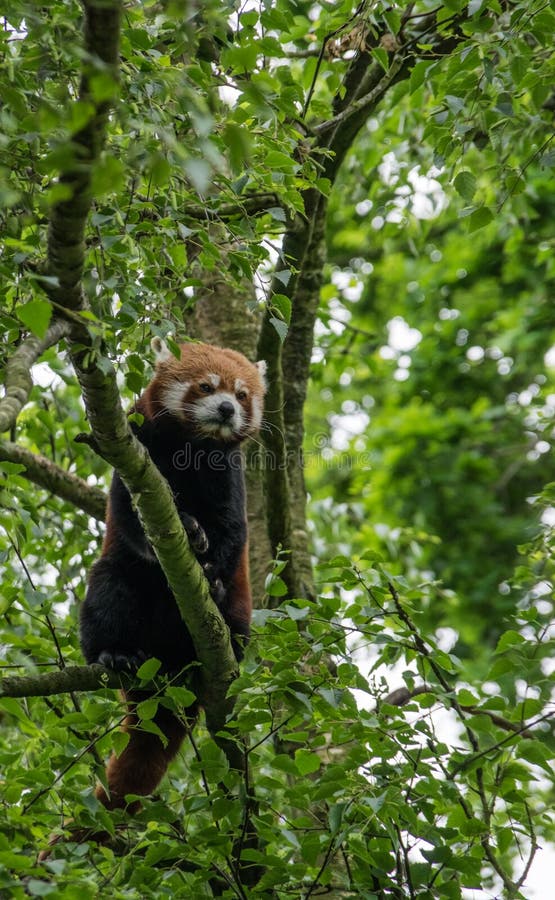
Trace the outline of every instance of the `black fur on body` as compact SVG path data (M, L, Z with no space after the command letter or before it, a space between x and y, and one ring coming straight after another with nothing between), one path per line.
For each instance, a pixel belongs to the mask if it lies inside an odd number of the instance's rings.
M114 668L133 668L144 659L154 656L161 661L165 670L174 673L195 658L193 646L164 574L148 542L126 487L115 472L110 491L110 527L103 554L91 571L88 591L81 615L81 644L87 663L98 662ZM249 637L249 628L243 617L234 617L228 603L231 580L236 571L247 539L244 480L240 447L211 440L196 441L179 422L167 414L133 428L171 487L178 512L200 561L206 569L215 599L234 639L234 649L239 659L241 640Z

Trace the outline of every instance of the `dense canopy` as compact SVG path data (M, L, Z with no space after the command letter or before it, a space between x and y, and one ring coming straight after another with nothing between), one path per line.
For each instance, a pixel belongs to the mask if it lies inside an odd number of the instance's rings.
M0 412L0 895L80 898L213 897L530 898L555 839L553 812L553 583L555 363L553 0L318 2L271 0L243 4L56 0L46 5L13 0L3 8L0 32L0 361L3 383ZM125 413L152 377L151 338L174 342L199 338L267 360L269 384L263 429L246 449L252 576L255 600L254 635L240 671L163 479L131 435ZM117 677L100 667L82 667L77 624L88 572L100 549L107 491L113 466L128 486L194 641L200 664L175 682L157 677L158 662L147 661L134 681L151 692L138 711L148 732L159 704L180 712L198 695L206 712L160 790L135 817L108 813L93 796L107 754L124 748ZM65 835L44 863L36 859L52 833Z

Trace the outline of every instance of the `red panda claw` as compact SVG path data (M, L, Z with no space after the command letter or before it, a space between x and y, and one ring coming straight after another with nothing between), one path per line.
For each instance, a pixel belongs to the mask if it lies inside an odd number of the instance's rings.
M136 672L140 667L147 657L141 650L130 653L113 652L105 650L100 653L97 660L97 663L116 672Z
M209 542L206 534L203 528L195 518L184 514L182 517L183 524L192 547L195 552L199 554L203 554L207 552L209 548Z

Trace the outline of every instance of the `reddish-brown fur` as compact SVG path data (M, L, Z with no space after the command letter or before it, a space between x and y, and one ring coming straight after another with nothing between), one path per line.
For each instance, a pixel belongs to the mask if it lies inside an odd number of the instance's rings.
M169 764L177 754L188 727L195 719L181 720L168 710L160 705L153 721L167 738L165 746L159 736L141 729L136 711L136 704L148 696L139 692L122 692L129 711L122 725L122 730L129 734L129 742L119 756L112 754L106 769L107 792L102 784L98 784L95 792L98 799L107 809L126 808L129 813L136 813L140 807L140 801L134 801L126 805L125 796L131 794L146 796L152 793L163 778Z
M196 383L200 373L217 375L221 378L219 389L235 393L235 379L243 381L249 392L249 396L261 394L261 383L259 374L253 366L245 367L245 357L236 351L205 344L183 344L183 357L179 360L173 357L157 363L156 377L145 390L136 407L141 412L149 418L154 418L163 406L162 395L164 388L178 381L193 381L187 397L188 401L192 402L202 396ZM248 398L244 403L250 402Z

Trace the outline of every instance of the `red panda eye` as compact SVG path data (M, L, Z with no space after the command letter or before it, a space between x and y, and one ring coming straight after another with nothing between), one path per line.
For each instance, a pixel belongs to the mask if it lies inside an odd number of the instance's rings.
M199 387L202 392L208 394L208 393L212 393L214 392L214 388L211 384L204 382L199 384Z
M245 391L241 390L236 393L236 398L240 401L244 401L247 397L247 393Z

